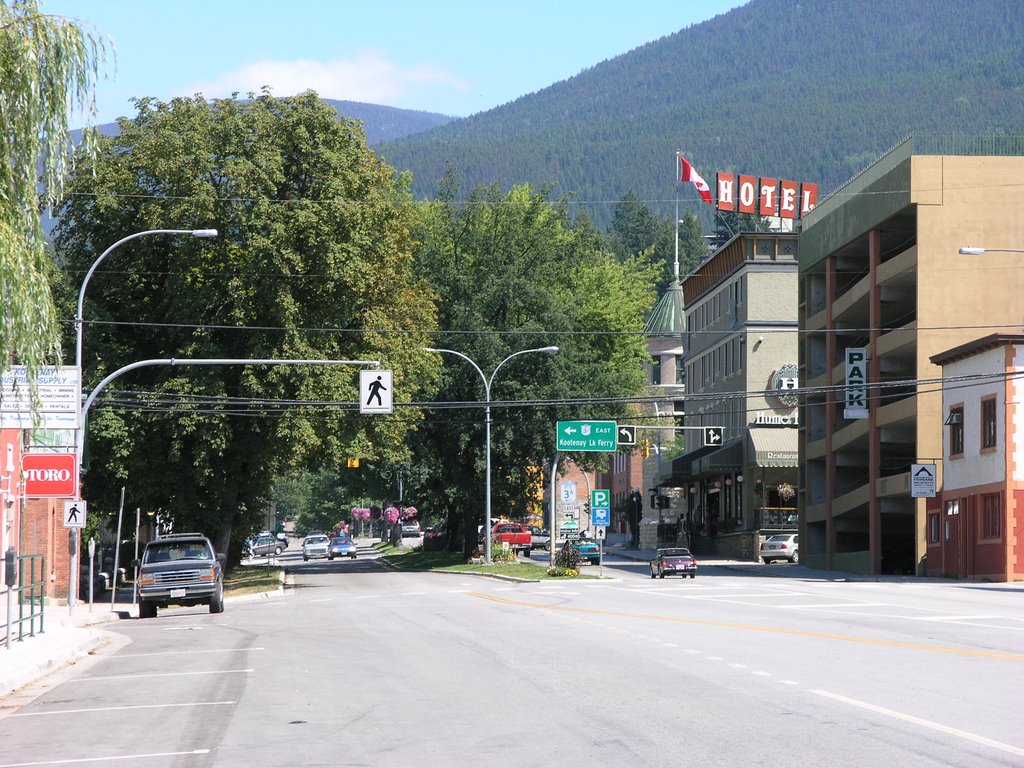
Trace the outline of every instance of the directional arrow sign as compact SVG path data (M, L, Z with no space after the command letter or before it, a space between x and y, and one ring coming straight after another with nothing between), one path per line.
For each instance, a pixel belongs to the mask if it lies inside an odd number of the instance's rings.
M706 447L710 446L715 447L722 445L723 441L723 432L724 428L719 426L713 427L703 427L703 445Z
M636 445L636 427L631 425L619 425L617 431L618 441L618 446L631 446Z
M560 451L615 451L618 445L617 434L617 424L613 421L559 421L556 427L556 449Z

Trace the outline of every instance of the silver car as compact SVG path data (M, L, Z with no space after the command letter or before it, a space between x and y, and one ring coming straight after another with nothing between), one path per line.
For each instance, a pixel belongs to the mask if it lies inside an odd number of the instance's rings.
M330 539L325 535L312 535L306 537L303 542L303 560L307 561L311 558L320 557L327 558L329 553Z
M764 563L768 564L776 560L787 560L791 563L795 564L799 563L799 555L798 534L777 534L770 537L761 544L759 555Z

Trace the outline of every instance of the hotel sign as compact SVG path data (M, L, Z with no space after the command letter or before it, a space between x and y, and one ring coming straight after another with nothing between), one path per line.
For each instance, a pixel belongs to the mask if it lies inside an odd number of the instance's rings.
M721 211L728 211L787 219L800 219L818 204L818 185L774 178L719 172L717 176L717 208Z

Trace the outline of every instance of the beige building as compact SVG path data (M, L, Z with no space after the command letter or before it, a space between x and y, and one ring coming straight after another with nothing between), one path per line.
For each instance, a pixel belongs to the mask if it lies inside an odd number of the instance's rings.
M798 399L792 392L797 387L797 236L789 232L741 233L720 248L682 280L686 311L685 358L687 391L684 423L687 451L672 462L660 485L678 489L685 515L684 526L697 553L755 559L761 531L796 530L796 500L780 497L779 487L796 486Z
M806 402L800 432L801 556L809 566L863 573L926 573L926 499L911 497L910 465L933 461L937 467L936 487L941 490L943 477L942 369L929 358L989 333L1019 331L1024 313L1022 256L1002 253L967 256L958 252L961 245L994 248L1024 247L1024 217L1020 216L1024 157L943 153L948 147L922 147L910 138L819 204L803 221L799 242L800 300L800 383ZM863 370L847 365L847 349L864 350Z

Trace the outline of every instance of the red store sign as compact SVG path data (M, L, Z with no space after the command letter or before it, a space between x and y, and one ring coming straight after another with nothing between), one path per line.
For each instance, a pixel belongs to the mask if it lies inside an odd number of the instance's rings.
M22 458L25 487L25 496L29 498L78 498L78 478L77 453L25 453Z

